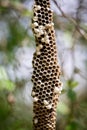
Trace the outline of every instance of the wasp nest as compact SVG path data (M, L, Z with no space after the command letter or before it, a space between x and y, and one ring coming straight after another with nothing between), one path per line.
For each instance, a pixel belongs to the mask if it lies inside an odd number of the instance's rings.
M34 115L33 120L34 130L55 130L56 116L56 109L59 95L61 92L62 88L62 84L60 80L59 81L60 72L60 68L58 64L57 57L57 52L55 39L55 35L53 19L53 12L50 8L50 1L48 0L35 0L35 3L33 9L34 15L32 21L32 29L35 37L36 45L36 51L34 54L32 63L34 68L32 77L33 87L32 91L33 103L33 109Z

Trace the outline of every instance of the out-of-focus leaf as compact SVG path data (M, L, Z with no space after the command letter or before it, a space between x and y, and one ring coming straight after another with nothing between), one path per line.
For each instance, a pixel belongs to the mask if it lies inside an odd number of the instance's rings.
M71 122L70 124L66 126L65 130L77 130L78 124L75 122Z
M9 23L10 30L10 34L8 38L8 45L7 46L8 52L13 51L14 47L20 45L21 45L21 41L25 38L25 29L18 23Z
M15 88L15 86L13 82L9 80L6 72L4 68L5 67L0 67L0 90L1 90L5 89L9 91L13 91Z
M30 17L28 16L32 17L33 13L32 11L26 9L26 11L25 9L22 13L22 15L28 17L26 16Z
M19 128L16 130L25 130L27 129Z
M64 103L63 102L59 102L57 107L57 111L59 114L59 112L64 115L67 115L69 112L70 111L68 106Z
M73 39L71 33L68 31L67 30L64 34L65 43L68 48L71 48L73 44Z
M5 67L0 66L0 80L4 79L7 80L8 78L8 77L4 68Z
M67 95L68 97L72 102L76 100L76 95L75 91L71 90L73 89L68 89Z
M60 92L63 94L67 92L67 91L68 90L64 89Z
M5 89L9 91L13 91L15 89L15 85L12 81L8 80L0 80L0 90L1 90Z
M65 29L69 31L67 32L70 32L70 34L73 30L73 26L74 28L73 24L69 23L67 23L67 25Z
M69 80L67 82L67 86L70 88L74 88L78 86L78 82L77 81Z
M4 123L7 117L8 117L10 111L10 107L7 102L6 97L6 95L4 91L0 91L0 127L1 129L1 124L4 120Z
M0 14L4 14L3 15L8 12L7 8L4 7L0 7Z
M71 84L71 86L72 88L77 87L78 83L77 81L73 81Z

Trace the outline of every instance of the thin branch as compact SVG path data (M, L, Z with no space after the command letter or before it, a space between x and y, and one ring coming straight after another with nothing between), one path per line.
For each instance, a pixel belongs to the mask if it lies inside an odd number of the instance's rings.
M84 73L85 72L82 72L79 68L75 66L74 72L80 75L83 79L87 80L87 78Z
M87 40L87 35L85 31L79 26L75 19L70 17L65 14L61 8L56 1L57 0L53 0L55 4L61 13L63 17L64 17L74 24L75 25L77 30L80 34L81 35Z

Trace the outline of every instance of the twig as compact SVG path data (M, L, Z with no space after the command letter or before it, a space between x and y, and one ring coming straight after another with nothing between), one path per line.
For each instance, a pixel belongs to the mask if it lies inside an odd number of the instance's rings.
M87 78L84 73L85 72L82 72L79 68L75 66L74 72L80 75L83 79L87 80Z
M57 0L53 0L55 4L61 13L63 17L64 17L74 24L75 25L77 30L80 34L81 35L87 40L87 35L85 31L81 28L75 20L75 19L72 18L66 15L61 8L56 1Z

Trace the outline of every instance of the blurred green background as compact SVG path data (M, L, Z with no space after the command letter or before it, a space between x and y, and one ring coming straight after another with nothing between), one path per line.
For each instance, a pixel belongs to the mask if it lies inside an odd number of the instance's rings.
M33 69L32 68L32 60L33 54L35 50L35 43L31 27L31 20L33 12L32 11L32 6L35 1L29 0L0 0L0 130L33 130L32 121L33 113L31 93L32 87L31 77ZM51 0L51 7L54 11L54 19L57 45L58 49L58 59L61 66L62 74L61 79L63 82L63 89L57 109L57 121L56 130L87 130L87 72L87 15L87 0L69 0L71 1L63 0Z

